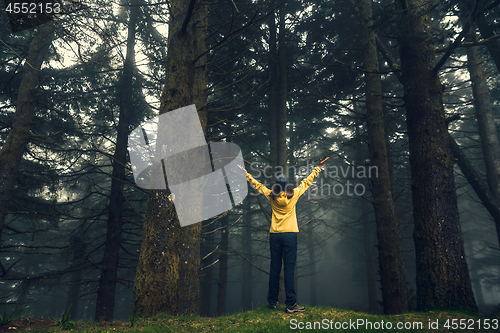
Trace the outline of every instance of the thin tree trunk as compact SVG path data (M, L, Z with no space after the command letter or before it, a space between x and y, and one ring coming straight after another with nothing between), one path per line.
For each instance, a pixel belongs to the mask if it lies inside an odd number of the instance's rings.
M369 203L365 201L362 202L363 220L363 240L365 259L366 279L368 295L368 304L370 313L379 313L380 309L377 301L377 291L376 272L374 264L374 256L373 254L375 246L373 240L374 228L372 224L373 221L370 219L369 215L371 215L368 208Z
M225 314L226 310L227 288L228 261L228 245L229 241L228 218L228 214L227 214L220 218L221 228L221 234L219 261L218 287L217 296L217 302L216 315L219 316Z
M214 219L209 219L202 223L204 224L202 230L206 235L202 243L202 251L203 257L208 256L205 260L202 261L202 266L206 267L202 270L201 287L201 298L200 315L210 317L211 315L212 286L213 274L213 267L214 257L212 253L214 249L213 238L214 223Z
M473 189L485 207L492 216L497 228L500 226L500 204L491 191L489 191L488 187L482 180L482 178L469 161L453 138L449 134L449 142L453 156L457 161L459 167Z
M375 229L376 222L368 201L363 199L360 203L362 214L364 255L367 289L368 305L368 311L371 313L380 313L380 308L378 304L377 293L377 280L374 255L376 234ZM363 145L360 139L358 139L355 146L356 148L356 161L362 161L368 153ZM360 138L359 128L357 125L356 130L356 138ZM368 183L366 179L362 181L366 187ZM387 147L387 134L385 142ZM389 156L387 161L390 161ZM391 186L392 184L392 178L391 180Z
M471 79L474 103L482 149L486 170L487 183L490 190L498 202L500 198L500 144L497 131L489 92L486 80L486 77L479 52L479 46L467 47L468 67ZM500 220L496 224L497 239L500 245Z
M269 120L270 160L273 172L270 184L274 183L275 173L282 170L287 175L287 167L286 158L287 154L286 147L286 60L284 36L284 28L281 28L281 17L280 22L279 40L280 38L279 50L277 53L277 47L275 13L270 14L269 25L270 36L269 43L269 67L270 73L269 110ZM278 298L278 302L285 303L284 277L283 264L280 275L280 290ZM280 17L285 14L280 13Z
M307 235L307 244L309 259L309 267L310 272L308 280L309 280L310 305L317 305L317 295L316 268L315 245L313 234L314 229L311 221L309 224ZM312 220L312 209L309 209L309 213L308 218ZM311 206L311 203L308 204Z
M280 171L288 176L287 163L287 150L286 141L287 135L286 131L287 113L286 105L287 97L287 70L286 49L285 10L283 5L279 11L279 32L278 36L279 46L278 53L279 67L279 77L277 83L279 94L277 106L277 116L276 118L277 124L276 128L277 132L277 145L276 168L273 170ZM286 295L284 283L284 263L283 261L280 277L280 281L279 302L284 304L286 299Z
M242 264L242 273L241 296L241 306L243 310L250 310L252 307L252 285L253 287L252 267L250 263L244 260ZM250 214L251 206L251 195L246 200L246 205L245 209L246 213L243 218L242 237L242 254L246 257L251 263L253 259L252 252L252 239L251 218Z
M132 85L133 73L135 65L135 32L137 21L139 8L136 0L130 0L130 13L128 26L127 49L121 81L120 94L120 109L117 130L117 136L115 152L112 163L113 167L108 212L108 225L100 278L97 293L95 320L104 320L108 321L113 319L115 302L115 295L118 272L119 260L119 251L121 246L123 193L123 183L125 180L125 171L130 118L133 112L133 103L132 98L133 92Z
M32 41L29 46L28 53L23 68L23 72L16 103L16 109L11 129L3 146L0 151L0 242L12 194L13 189L15 185L21 159L25 151L26 146L30 139L30 128L36 104L38 89L40 85L40 70L43 62L46 58L49 47L54 37L54 26L53 22L49 22L39 27Z
M277 165L282 166L284 174L288 175L287 164L287 147L286 142L287 134L286 130L287 116L287 65L286 46L285 9L285 4L279 9L279 33L278 37L279 41L279 49L278 53L279 61L279 91L280 91L277 115L277 124L278 136L277 140L278 150Z
M435 51L432 39L431 20L428 10L429 3L422 0L396 0L398 37L402 71L402 79L409 141L414 224L414 237L416 253L417 310L422 311L445 307L453 307L477 311L466 261L458 211L457 201L453 170L453 163L443 105L443 87L435 70Z
M399 314L407 311L407 304L403 263L393 200L386 143L385 125L382 100L382 90L379 72L379 65L377 53L375 34L371 28L373 24L371 8L371 0L362 0L359 7L364 26L364 62L366 89L366 112L368 139L371 164L377 167L379 176L370 178L372 184L373 202L376 218L380 274L384 313L389 314Z
M273 10L269 18L269 64L268 66L270 74L270 85L268 101L269 123L270 156L269 161L273 171L271 183L275 178L274 173L278 164L279 166L278 157L278 153L279 149L278 144L279 129L278 124L278 109L279 105L278 100L278 85L279 87L277 67L278 69L277 52L276 29L275 14Z
M132 316L147 316L161 311L173 314L189 315L198 313L199 307L200 245L201 222L181 228L173 202L169 198L170 190L150 190L144 229L144 234L134 286L132 305ZM207 123L206 96L206 74L202 73L206 68L205 60L201 58L194 62L205 48L207 7L204 1L186 1L176 0L170 2L171 16L169 22L169 36L166 69L167 76L161 99L160 114L196 103L202 129L206 134Z

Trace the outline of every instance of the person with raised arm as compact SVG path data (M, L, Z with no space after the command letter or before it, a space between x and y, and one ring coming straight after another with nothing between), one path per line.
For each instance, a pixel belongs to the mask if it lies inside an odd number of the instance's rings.
M321 171L321 168L330 157L324 159L319 161L318 165L307 178L302 181L299 186L295 188L289 183L286 175L281 174L276 177L276 181L271 190L256 180L240 165L237 166L245 173L248 181L262 194L270 201L272 210L272 220L269 237L271 258L270 269L268 299L270 309L276 308L278 303L279 285L279 277L282 265L282 261L284 261L284 280L286 296L286 313L304 312L306 308L297 304L294 282L294 275L297 253L297 233L299 232L296 214L296 204L299 198L308 188Z

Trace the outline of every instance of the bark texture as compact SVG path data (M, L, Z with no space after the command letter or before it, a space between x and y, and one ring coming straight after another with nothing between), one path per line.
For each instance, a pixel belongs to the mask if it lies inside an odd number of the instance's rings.
M407 302L405 284L405 277L403 269L403 263L393 200L391 180L387 151L385 125L382 100L382 90L378 60L375 34L371 27L373 25L371 0L361 0L359 5L363 28L364 60L366 95L366 113L368 140L371 164L378 168L378 177L370 178L372 184L373 202L375 213L378 244L380 275L384 314L399 314L407 311Z
M477 312L477 306L474 299L465 254L459 218L453 170L453 164L443 106L443 87L435 70L435 49L432 41L431 20L428 10L428 3L423 0L396 0L398 37L402 71L401 79L404 87L404 98L409 141L414 225L414 238L416 254L416 262L417 310L422 311L439 308L460 308Z
M150 191L144 229L143 239L134 286L132 305L132 316L147 316L161 311L173 314L187 315L198 314L199 302L200 244L201 223L181 228L173 202L168 199L170 193L168 189L164 191L156 190ZM188 1L176 0L170 2L171 15L169 22L169 34L166 67L166 81L161 97L160 114L196 103L202 129L206 132L207 124L206 97L206 57L198 58L205 50L207 8L204 1Z

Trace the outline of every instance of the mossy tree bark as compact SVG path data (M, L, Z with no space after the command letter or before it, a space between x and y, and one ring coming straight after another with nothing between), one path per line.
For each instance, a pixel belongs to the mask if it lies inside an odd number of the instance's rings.
M115 300L115 293L118 273L119 257L119 253L121 245L122 221L123 189L123 183L125 180L125 170L130 118L133 112L133 95L132 82L135 65L135 33L139 9L136 0L131 0L128 26L127 49L121 81L120 92L120 106L118 120L116 145L112 163L113 167L108 210L108 217L106 238L100 278L97 293L95 319L97 321L103 319L107 321L113 319Z
M161 312L184 315L198 314L199 303L200 245L201 222L181 228L173 202L168 199L170 190L150 190L144 228L144 232L134 286L132 308L132 316L146 316ZM206 18L207 10L204 0L194 1L175 0L170 2L170 12L168 45L166 65L166 81L161 97L160 114L193 104L196 105L201 124L206 135L207 125L206 96L206 59L203 55L206 49L205 45L207 22Z
M16 109L12 127L3 146L0 151L0 241L5 221L8 212L8 208L12 193L15 185L21 159L25 151L26 146L30 139L30 128L36 104L38 90L40 83L40 72L41 66L47 55L49 47L54 37L54 26L51 21L39 27L32 41L29 46L28 54L23 66L23 72L16 103Z
M402 72L401 78L404 88L404 96L409 142L414 225L414 237L416 257L417 310L422 311L439 308L459 308L477 311L466 261L458 211L452 159L443 104L443 87L436 71L435 50L432 39L431 20L428 10L429 3L423 0L396 0L398 38Z
M371 164L378 168L378 177L370 178L372 184L373 202L375 213L378 244L380 274L384 314L399 314L407 311L407 303L403 262L393 200L386 141L386 137L382 98L382 89L377 52L375 33L372 29L373 22L372 15L372 0L360 0L359 5L360 14L363 27L363 36L365 80L366 118Z

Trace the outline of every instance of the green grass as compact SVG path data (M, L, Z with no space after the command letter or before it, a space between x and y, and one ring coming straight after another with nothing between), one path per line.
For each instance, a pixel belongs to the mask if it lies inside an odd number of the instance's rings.
M336 332L489 332L498 332L500 328L487 330L483 328L485 319L479 315L453 311L434 311L423 313L410 313L399 315L374 315L324 306L306 307L306 312L291 315L284 312L285 307L282 305L271 311L264 306L252 311L213 318L208 318L196 316L184 317L161 314L148 318L137 319L134 323L116 322L97 323L93 322L72 322L71 329L65 329L61 327L41 328L32 328L29 332L120 332L125 331L129 333L138 332L239 332L323 332L327 331ZM456 326L460 325L460 319L469 329L453 329L444 327L446 321L451 326L455 318ZM412 326L417 322L422 323L422 329L416 326L412 329L396 329L397 322ZM439 329L429 329L429 322L439 322ZM336 329L335 324L340 325L344 323L345 329ZM359 326L349 326L349 322L362 324ZM388 322L392 323L392 329L387 329ZM368 321L372 324L373 328L369 329ZM299 325L304 325L304 329L299 329ZM382 325L382 321L385 329L376 325ZM488 320L492 325L492 319ZM316 329L313 328L316 321ZM481 324L480 330L478 320Z

